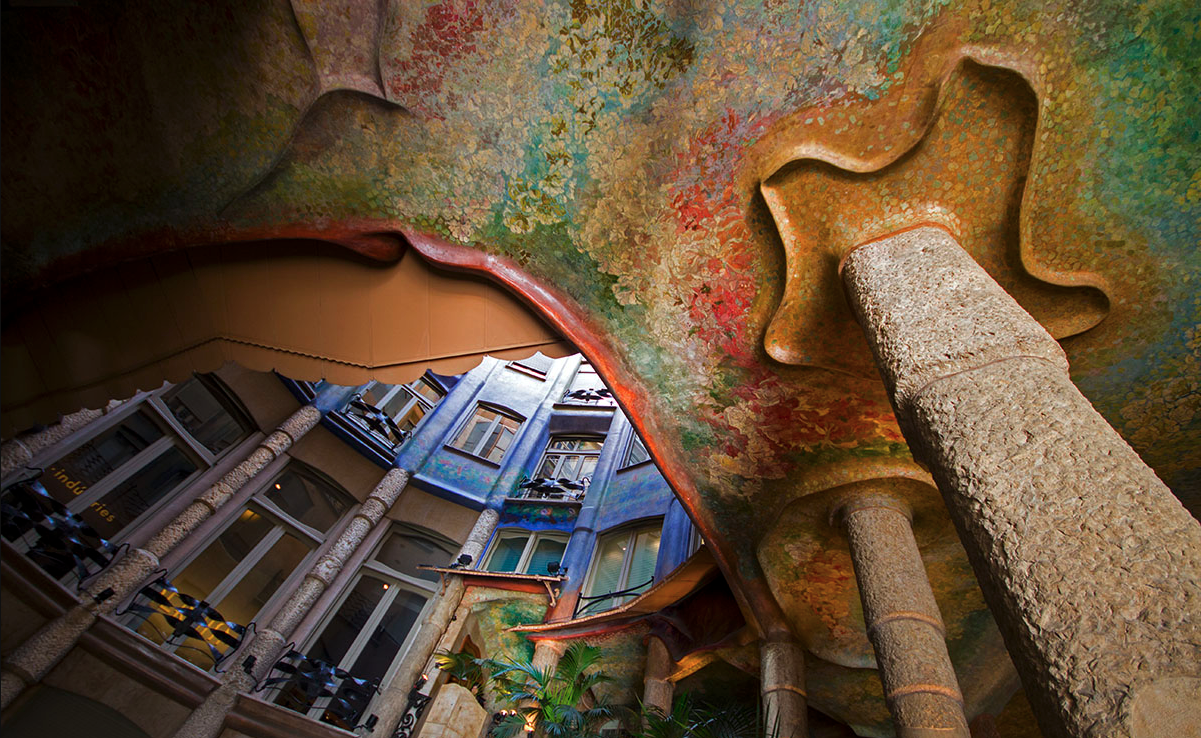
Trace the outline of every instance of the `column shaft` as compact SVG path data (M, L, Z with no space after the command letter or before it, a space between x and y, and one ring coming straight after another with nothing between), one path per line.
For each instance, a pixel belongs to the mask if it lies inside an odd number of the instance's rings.
M12 438L0 446L0 476L7 476L16 469L27 464L39 453L104 415L107 410L97 409L84 409L62 416L58 422L35 432Z
M849 542L869 639L873 645L886 700L900 738L936 735L952 738L969 738L969 729L963 710L963 699L945 644L945 629L925 571L904 504L864 490L843 505L840 514Z
M644 708L656 708L666 715L671 714L674 689L673 683L669 681L673 661L666 646L660 638L651 635L647 642L646 665L644 671L644 687L643 704Z
M1049 737L1166 735L1172 732L1156 721L1187 718L1201 724L1201 527L1071 383L1064 354L1055 341L941 229L925 226L856 248L846 259L842 276L912 450L932 471L1045 734Z
M424 622L401 663L395 676L383 691L375 709L378 719L374 735L388 736L395 731L408 705L408 694L421 675L430 673L435 668L432 657L458 608L465 590L463 579L457 576L449 576L443 592L438 596L432 611ZM479 562L484 549L499 520L499 511L492 508L484 508L459 552L472 557L473 562ZM427 683L429 690L435 680L430 679Z
M807 702L804 678L804 651L796 642L764 642L761 647L761 689L763 704L764 734L782 738L803 738L807 737Z
M99 614L108 614L158 568L160 559L220 508L245 484L319 422L322 412L308 404L290 417L241 463L203 493L142 548L133 549L97 577L85 588L83 602L44 626L13 652L3 664L1 707L6 707L28 686L41 680L70 650ZM96 596L111 589L102 603L94 601Z

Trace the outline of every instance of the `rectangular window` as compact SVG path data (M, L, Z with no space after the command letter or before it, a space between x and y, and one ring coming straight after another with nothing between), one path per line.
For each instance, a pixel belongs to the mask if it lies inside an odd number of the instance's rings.
M650 456L640 438L635 434L631 439L624 462L622 466L625 467L637 465L649 460Z
M288 468L265 487L215 539L202 549L177 573L171 575L170 580L180 592L205 603L218 611L222 619L244 626L254 620L291 575L304 563L353 504L352 499L297 467ZM206 643L193 637L172 637L172 628L161 614L133 622L137 631L151 640L175 650L180 657L206 669L213 667L212 654Z
M407 385L392 385L375 382L370 382L361 393L358 399L347 407L346 414L362 427L390 445L396 446L403 442L430 410L440 402L445 393L429 381L419 379Z
M530 531L513 529L498 532L488 555L483 569L487 571L528 574L546 576L550 575L547 565L560 563L567 544L567 535L557 532L545 532L531 533Z
M596 613L619 606L635 598L651 586L658 553L662 523L661 519L655 523L603 535L599 540L591 566L591 573L577 615Z
M570 386L564 395L562 402L572 404L584 404L611 407L616 405L611 392L605 385L594 368L588 361L584 360L580 364Z
M437 576L432 582L409 575L403 570L420 563L413 557L423 558L436 551L443 556L449 555L444 544L417 534L393 528L370 560L365 562L341 602L303 651L307 657L346 671L351 677L380 685L402 656L407 642L417 630L423 608L436 590ZM352 730L368 711L366 703L350 713L327 709L332 699L313 695L296 685L287 685L277 694L276 703L347 730ZM340 684L333 699L356 705L356 697Z
M451 445L470 454L498 463L502 460L522 423L520 419L480 405L461 430Z

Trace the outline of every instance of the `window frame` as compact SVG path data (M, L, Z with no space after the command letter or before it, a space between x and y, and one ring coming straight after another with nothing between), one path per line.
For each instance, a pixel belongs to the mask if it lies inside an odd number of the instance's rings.
M296 650L307 654L334 619L365 574L384 580L388 591L379 601L346 652L335 666L348 672L366 649L374 632L401 590L425 596L426 600L414 624L410 629L380 681L381 687L391 681L415 639L422 629L438 594L440 583L411 576L380 563L374 559L382 550L392 534L421 535L394 523L384 532L370 554L362 561L354 575L347 579L336 601L328 608L312 631L304 640L303 647ZM317 705L324 698L318 698L304 715L319 722L326 709L326 704ZM283 690L283 685L274 688L265 699L273 704ZM376 693L363 711L369 715L383 694ZM434 538L425 536L436 542Z
M565 477L562 473L564 462L569 458L596 458L598 464L606 443L605 435L565 433L550 436L542 454L535 468L536 475L540 471L549 456L560 456L555 466L555 473L545 478L557 480ZM593 450L579 450L551 449L552 444L563 441L582 441L599 442L600 448ZM581 476L577 473L582 470L584 465L580 462L575 476L566 477L571 481L578 482L584 482L586 487L591 482L591 478L595 472L597 465L593 465L592 470L589 474Z
M652 460L652 458L645 444L636 432L631 434L631 436L627 443L622 459L621 469L630 468L644 464ZM641 448L645 458L637 461L631 461L635 448Z
M516 442L517 438L525 424L526 418L516 412L495 404L481 401L477 402L471 413L458 425L453 433L449 436L451 440L445 444L447 447L466 454L490 464L500 465ZM513 439L503 452L499 460L494 461L476 452L480 450L500 423L503 417L517 422L517 427L513 433ZM472 449L463 448L456 445L459 440L471 425L481 410L494 413L498 416L493 418Z
M495 532L480 566L479 571L540 576L551 576L546 573L531 574L524 570L528 567L539 542L543 540L552 540L564 543L564 554L571 535L567 532L556 530L532 530L520 528L502 528ZM503 539L513 539L522 537L526 538L526 544L512 572L500 572L490 568L499 543Z
M154 391L139 393L121 403L110 412L35 457L31 462L48 472L51 466L140 413L161 431L162 435L80 494L64 504L69 512L80 515L175 447L196 467L190 474L161 495L159 499L108 539L116 544L128 540L139 527L173 499L247 439L256 429L252 421L216 380L195 373L188 379L175 384L166 383ZM243 429L243 435L216 455L193 437L161 398L174 388L192 380L201 382Z
M250 622L255 622L265 613L271 612L284 598L290 596L297 583L307 572L311 565L338 536L347 523L355 514L361 503L341 487L301 462L289 460L263 481L259 482L248 497L238 506L230 511L221 523L210 530L172 567L169 575L172 580L192 564L249 510L265 517L272 523L272 527L208 594L202 595L180 590L203 601L219 612L222 602L270 551L283 536L291 532L310 546L309 550L269 597ZM281 477L291 471L317 481L345 497L349 504L327 531L322 532L298 520L267 498L268 493ZM174 643L158 643L156 647L173 654L188 642L187 638ZM136 633L143 620L137 616L131 616L124 624Z
M388 415L399 429L402 420L418 405L424 410L423 415L407 432L411 434L416 432L429 414L446 396L446 391L423 377L409 383L392 385L372 407L381 413L387 415L384 409L399 393L406 392L409 398L394 415ZM358 428L391 447L394 445L390 439L371 429L365 421L347 407L343 413ZM439 394L439 402L432 402L413 388L419 384L429 387ZM378 385L386 385L386 383L372 380L358 394L358 398L364 402L363 395ZM402 433L406 430L401 428Z
M662 543L662 529L664 518L660 517L643 520L620 526L597 536L589 563L589 570L581 590L583 596L593 598L625 590L633 586L639 586L643 583L630 584L628 579L635 555L635 544L638 534L657 529L659 536L655 558L657 563ZM599 553L607 540L625 535L627 544L616 585L612 592L594 593L593 588L599 568ZM643 594L646 590L612 598L611 604L606 607L592 610L586 614L596 614L610 610L625 604ZM647 585L647 589L653 588L655 580L653 574ZM591 604L583 606L586 610Z

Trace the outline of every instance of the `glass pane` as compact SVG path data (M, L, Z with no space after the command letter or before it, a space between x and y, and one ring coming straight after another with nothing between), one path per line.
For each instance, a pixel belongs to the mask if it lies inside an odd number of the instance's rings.
M245 625L254 619L268 600L296 568L310 551L310 544L293 534L287 532L265 553L241 579L229 594L218 603L213 603L226 619Z
M408 386L426 400L431 406L438 404L442 398L442 393L426 382L419 380Z
M529 537L523 534L519 536L511 535L499 538L495 545L486 570L500 572L515 572Z
M580 456L572 455L564 458L564 462L560 467L557 477L573 480L578 479L578 470L581 458Z
M266 497L281 508L281 510L307 526L323 532L328 531L340 518L346 509L350 506L350 502L345 496L313 478L290 469L284 472L269 488Z
M427 539L418 536L399 533L393 533L387 538L374 559L378 562L396 571L415 577L437 582L440 578L437 572L416 569L417 565L445 566L449 563L453 553Z
M124 464L149 445L163 436L163 431L146 415L140 412L132 415L117 425L71 452L58 461L49 465L40 480L53 498L66 504Z
M274 526L274 522L264 515L247 508L227 529L181 572L171 577L172 581L180 591L203 600L217 587L250 552Z
M640 530L635 536L634 551L624 588L635 587L642 585L652 578L657 560L660 538L660 528Z
M485 457L494 462L500 462L511 443L517 429L520 425L519 421L508 417L502 416L490 440L486 446L487 451Z
M396 420L397 416L412 399L412 395L404 388L400 388L380 409L386 414Z
M198 379L194 378L170 389L163 397L163 402L193 438L214 454L218 454L242 438L246 431L242 425L225 407L214 393Z
M402 418L397 419L397 424L400 429L405 431L409 431L413 430L423 417L426 411L422 405L418 404L414 404L408 413Z
M375 629L361 654L348 671L356 678L372 680L377 680L383 677L418 618L427 599L422 595L398 588L395 596L384 617Z
M556 468L561 457L556 454L548 454L539 469L535 477L546 478L552 478L556 476Z
M391 391L393 385L374 382L361 394L361 399L364 403L378 408L386 395Z
M580 439L578 447L580 450L587 451L592 451L599 452L603 447L604 439Z
M588 595L592 596L609 593L621 589L618 585L629 537L629 533L620 533L615 535L606 536L601 542L593 565L595 570L589 589ZM596 606L600 609L607 609L613 605L607 603Z
M581 480L586 477L591 477L597 465L599 456L586 456L588 457L583 457L581 466L574 479Z
M363 575L355 585L330 622L324 629L318 639L308 651L308 656L319 659L331 664L338 665L362 630L387 591L389 585L379 578Z
M462 430L453 445L458 448L470 452L475 453L481 440L491 425L491 421L496 417L496 413L478 407L474 416Z
M632 465L642 463L650 458L648 453L644 445L636 435L631 444L627 458L626 465Z
M109 538L113 537L148 509L175 489L197 470L197 466L178 447L171 447L101 499L82 512L81 517L95 528L102 537Z
M537 542L524 573L536 575L549 575L547 564L554 562L561 562L566 543L564 541L551 538L540 538Z

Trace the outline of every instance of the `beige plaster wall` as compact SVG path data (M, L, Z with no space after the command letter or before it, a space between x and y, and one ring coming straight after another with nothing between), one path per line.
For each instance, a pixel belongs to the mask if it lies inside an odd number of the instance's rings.
M402 494L401 498L387 514L390 519L413 524L439 533L461 545L466 539L479 515L478 511L468 509L410 486Z
M326 428L319 425L310 431L288 451L288 455L322 472L339 484L360 501L364 500L381 480L386 471L349 447Z
M241 401L259 428L267 433L271 432L301 406L274 373L253 371L230 361L214 373Z

